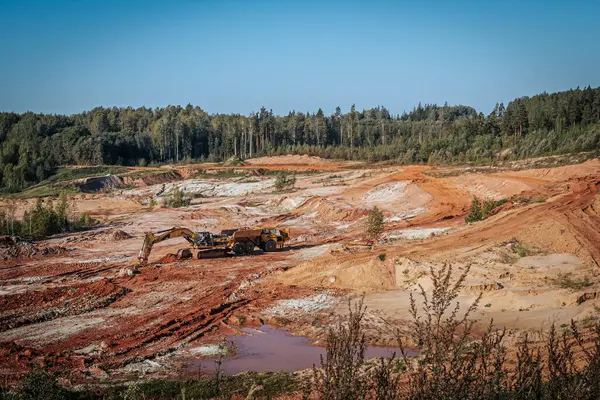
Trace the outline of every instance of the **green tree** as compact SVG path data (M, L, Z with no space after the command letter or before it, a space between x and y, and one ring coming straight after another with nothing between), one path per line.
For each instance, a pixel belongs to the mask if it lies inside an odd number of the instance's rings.
M367 219L367 223L366 232L369 239L375 239L383 232L384 224L384 216L381 210L375 205L369 214Z
M274 184L275 188L279 191L286 189L292 189L295 185L296 181L296 177L293 175L290 176L286 173L282 171L276 175L276 179Z
M191 201L191 198L185 191L178 187L175 187L170 194L170 196L165 204L169 207L174 208L184 207L190 205Z
M482 220L483 218L483 211L482 213L481 205L479 199L475 198L473 198L471 206L469 213L465 219L466 222L469 223Z

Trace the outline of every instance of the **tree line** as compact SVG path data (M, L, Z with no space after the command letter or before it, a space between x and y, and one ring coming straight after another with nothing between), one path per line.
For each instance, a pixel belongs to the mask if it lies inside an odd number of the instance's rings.
M400 115L393 115L383 106L360 111L353 105L345 114L339 107L329 116L319 109L315 112L292 112L280 116L265 108L247 115L233 114L208 114L197 106L170 106L162 108L98 108L70 116L27 113L0 113L0 188L4 191L17 191L52 176L60 165L141 165L201 161L222 161L233 156L248 158L265 155L306 154L330 158L376 161L392 160L399 163L417 163L480 162L503 158L513 159L552 154L597 150L600 146L600 88L588 88L517 98L505 105L499 102L487 116L468 106L421 104Z

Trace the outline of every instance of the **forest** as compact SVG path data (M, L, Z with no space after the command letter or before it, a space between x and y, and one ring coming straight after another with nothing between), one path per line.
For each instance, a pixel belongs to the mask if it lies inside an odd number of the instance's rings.
M0 113L0 192L16 192L50 177L63 165L145 165L166 163L217 162L236 156L244 159L263 155L306 154L329 158L395 162L400 164L417 163L441 163L488 162L546 155L598 150L600 146L600 88L588 88L517 98L505 105L499 102L487 116L468 106L421 104L400 115L393 115L383 106L360 111L353 105L345 114L338 106L333 114L327 116L320 108L315 112L290 112L282 117L263 107L250 115L230 114L208 114L197 106L170 106L162 108L97 108L74 115L51 115L28 112L21 114L6 112Z

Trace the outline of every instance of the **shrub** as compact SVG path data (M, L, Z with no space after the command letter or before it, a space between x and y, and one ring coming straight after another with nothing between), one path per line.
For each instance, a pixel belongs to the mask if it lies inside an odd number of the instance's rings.
M382 253L378 255L378 259L383 262L383 260L384 262L386 258L386 254L384 253Z
M384 226L384 217L382 212L375 205L369 214L367 220L366 231L368 239L374 239L378 237L382 233Z
M94 226L99 224L99 221L93 218L89 215L89 214L85 213L80 215L79 219L73 223L73 227L76 229L88 229Z
M586 275L583 279L573 278L572 273L560 273L557 277L552 280L554 284L564 289L568 289L576 291L592 286L593 284Z
M517 242L514 246L513 248L516 253L521 257L525 257L530 255L534 253L528 248L522 244Z
M486 199L482 202L477 198L473 198L471 206L469 213L465 219L466 223L471 223L477 221L483 220L494 214L493 211L498 207L506 203L508 201L504 199L498 201L491 199Z
M22 381L18 390L19 398L30 400L52 400L67 399L67 391L58 384L57 378L42 369L36 368L29 372Z
M471 206L469 213L465 219L466 222L469 223L482 220L482 213L479 200L477 198L473 198Z
M183 190L178 187L175 187L170 194L166 202L166 206L172 208L177 208L184 207L190 205L191 201L191 197Z
M88 214L77 215L73 205L69 203L66 195L63 191L55 204L51 199L45 202L38 198L34 205L29 209L24 212L22 220L17 220L15 216L16 207L10 205L0 211L0 235L6 235L21 236L35 238L41 238L52 235L82 229L86 229L98 224L98 221L94 220Z
M346 324L340 319L336 325L328 330L326 338L326 357L320 356L320 370L313 366L313 378L316 392L319 394L319 398L325 400L363 400L367 393L367 382L361 372L364 360L367 343L362 325L365 309L362 298L353 308L349 301L348 306L349 312Z
M277 190L280 191L286 189L292 189L295 185L296 181L296 177L294 175L290 176L289 176L285 172L281 171L277 173L276 178L274 185Z

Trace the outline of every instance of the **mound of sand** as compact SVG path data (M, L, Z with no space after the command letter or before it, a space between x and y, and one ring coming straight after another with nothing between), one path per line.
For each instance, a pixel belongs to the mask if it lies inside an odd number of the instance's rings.
M429 204L433 199L432 195L422 190L419 186L408 181L400 181L396 182L386 183L376 186L365 194L362 199L367 207L377 206L385 210L391 211L397 214L396 218L392 217L391 221L396 221L416 216L425 213Z
M395 288L395 266L392 260L381 261L374 252L368 259L349 259L341 261L337 258L330 256L315 259L301 264L275 277L277 281L284 284L311 287L329 287L370 292L374 291L387 290Z
M116 230L112 235L112 240L116 241L120 241L130 239L135 237L121 230Z

